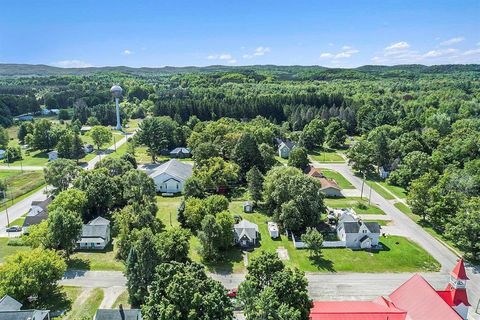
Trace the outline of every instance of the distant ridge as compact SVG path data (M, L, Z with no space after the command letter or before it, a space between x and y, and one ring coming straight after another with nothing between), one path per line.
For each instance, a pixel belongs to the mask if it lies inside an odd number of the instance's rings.
M356 68L330 68L319 66L302 66L296 65L288 66L266 65L236 66L231 66L215 65L203 67L190 66L180 67L176 67L168 66L155 68L151 67L146 67L136 68L124 66L89 67L85 68L63 68L40 64L36 65L28 64L0 64L0 77L37 76L85 75L90 75L101 72L116 72L140 75L169 74L177 74L197 72L229 72L236 71L243 72L253 70L271 70L288 73L301 71L320 72L324 71L329 72L340 70L352 70L369 73L392 71L405 71L425 73L447 73L473 71L474 72L480 72L480 64L454 65L439 65L427 66L418 64L390 66L374 65L367 65Z

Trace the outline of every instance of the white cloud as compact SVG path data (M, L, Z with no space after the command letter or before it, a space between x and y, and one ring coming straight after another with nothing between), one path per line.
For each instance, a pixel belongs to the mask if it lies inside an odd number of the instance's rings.
M63 68L82 68L93 67L93 65L89 63L79 60L60 60L62 61L57 61L52 63L52 65Z
M212 60L232 60L233 58L231 54L225 53L221 53L223 54L211 54L207 56L207 59Z
M266 54L264 53L269 53L271 51L269 47L263 47L261 46L256 48L254 53L252 54L256 56L262 56Z
M463 41L464 41L465 38L463 37L455 37L450 39L449 39L440 43L440 45L445 46L447 46L459 43Z
M130 49L126 49L121 53L124 55L129 55L133 54L133 51L129 50Z
M458 49L449 48L447 49L437 50L433 50L429 51L423 55L423 57L428 58L435 58L450 55L454 54L458 52Z
M342 58L348 58L355 54L359 52L359 50L353 49L349 49L335 55L336 60L337 59Z
M242 57L245 59L252 59L253 57L253 55L249 54L244 54Z
M353 47L347 46L346 45L341 48L344 50L348 50L352 48Z
M462 53L464 54L461 55L467 56L476 55L480 55L480 49L470 49L472 50L468 50Z
M228 61L229 62L227 63L234 64L238 61L236 59L232 59Z
M324 59L333 57L333 54L327 52L325 53L321 53L320 55L320 59Z
M395 43L394 43L384 49L386 51L397 51L404 50L410 48L410 46L407 42L403 41Z

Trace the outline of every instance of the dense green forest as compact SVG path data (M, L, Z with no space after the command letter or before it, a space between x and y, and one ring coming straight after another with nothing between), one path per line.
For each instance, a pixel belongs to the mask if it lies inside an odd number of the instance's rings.
M88 123L111 125L116 121L108 88L119 83L125 90L121 108L128 118L143 118L148 115L161 116L145 124L165 133L139 134L139 142L149 148L153 160L165 148L188 145L215 165L224 166L222 160L238 162L240 169L238 180L245 181L244 158L231 152L238 144L253 145L262 155L254 165L266 172L268 154L273 146L273 138L280 136L288 138L304 146L308 151L323 147L323 141L331 148L343 147L346 135L356 136L356 142L348 152L352 167L361 174L372 175L382 167L391 172L387 182L408 189L408 200L412 210L439 231L454 239L460 248L476 259L479 255L480 167L480 65L453 65L433 66L409 65L388 67L382 66L366 66L354 69L331 69L319 67L279 66L224 67L146 68L137 69L122 67L74 69L63 69L44 66L0 65L0 123L6 127L12 125L15 116L47 109L68 109L68 116L78 125ZM203 185L206 190L214 190L218 185ZM198 176L209 175L198 167ZM154 142L149 136L159 137Z

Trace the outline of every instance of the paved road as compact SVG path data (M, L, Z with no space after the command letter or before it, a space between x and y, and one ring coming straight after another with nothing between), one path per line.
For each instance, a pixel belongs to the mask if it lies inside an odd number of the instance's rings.
M32 201L40 201L46 199L45 188L44 188L22 200L18 202L12 206L8 208L8 217L10 222L15 220L27 213L30 208ZM136 133L130 133L125 137L118 141L113 145L101 153L100 156L96 156L94 159L90 160L84 168L87 169L92 169L98 161L106 155L114 152L115 148L118 148L122 145L127 142L127 138L131 137ZM5 210L0 212L0 237L5 237L9 235L5 231L7 224L7 215Z
M393 203L380 196L373 188L371 191L371 201L382 209L395 223L395 227L402 231L405 236L415 241L434 257L441 265L441 271L446 274L453 269L458 259L456 255L422 228L394 206ZM363 180L353 174L350 168L347 164L330 164L314 162L314 166L334 170L340 173L360 191ZM471 280L468 284L468 292L471 298L472 305L477 303L480 299L480 266L471 266L467 268L468 275ZM364 184L364 195L370 194L370 187Z

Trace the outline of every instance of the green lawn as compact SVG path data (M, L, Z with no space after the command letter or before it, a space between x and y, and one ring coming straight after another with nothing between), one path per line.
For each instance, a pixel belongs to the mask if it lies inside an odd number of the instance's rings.
M45 166L48 162L48 153L41 150L30 151L22 149L22 159L13 162L8 164L4 161L5 163L2 165L19 166Z
M30 251L31 249L30 247L26 246L9 246L8 243L10 239L8 238L0 238L0 263L4 263L5 257L9 256L21 251Z
M403 188L398 186L391 185L385 182L379 182L379 184L386 188L398 198L403 199L405 199L407 195L407 191Z
M173 227L179 226L179 223L177 219L177 210L180 204L184 197L165 197L157 196L157 205L158 207L157 218L162 222L166 229Z
M72 255L68 264L69 269L88 270L107 270L124 271L125 268L123 263L120 261L115 259L115 251L111 245L104 250L97 252L93 251L83 252L77 252Z
M351 207L359 214L377 214L381 215L386 214L380 208L372 204L368 205L368 199L365 198L361 199L358 197L349 197L345 198L334 198L336 199L328 198L324 199L326 205L332 208L347 208Z
M395 197L380 186L377 182L369 180L366 180L366 183L376 191L379 195L388 200L392 200L396 198Z
M387 226L393 224L393 221L385 220L363 220L366 222L376 222L381 226Z
M336 171L327 169L320 168L323 175L328 178L330 179L334 179L340 187L340 188L345 189L355 189L355 187L342 175Z
M345 162L344 158L338 153L335 151L325 151L315 150L311 152L310 151L310 156L314 161L330 163L341 163Z
M258 224L261 235L261 245L252 252L248 254L249 259L258 255L262 249L271 252L275 252L278 247L284 247L288 252L290 260L285 262L288 265L297 267L306 272L317 271L350 272L402 272L425 271L434 271L438 270L440 266L429 254L416 244L405 238L399 237L382 237L380 242L384 245L385 250L375 252L359 251L355 251L348 249L323 249L321 258L311 259L308 250L299 250L294 248L292 241L288 240L286 236L282 235L280 239L273 240L269 236L267 228L267 222L272 220L268 216L258 212L251 214L242 213L242 202L232 202L230 206L230 211L234 214L240 214L245 219Z
M104 296L104 291L100 288L96 288L94 289L86 289L89 295L84 299L76 299L72 306L71 310L65 314L65 316L61 318L64 320L92 319L96 312L102 301Z

